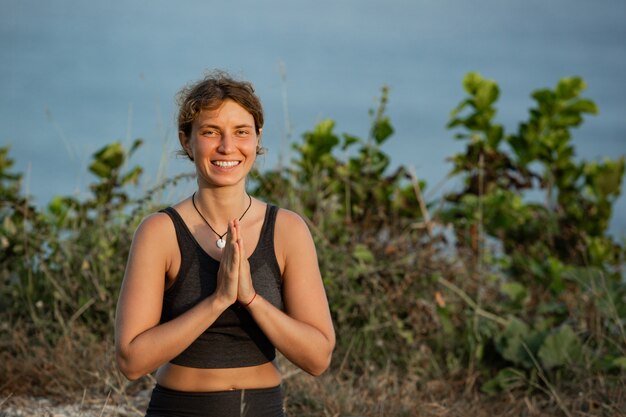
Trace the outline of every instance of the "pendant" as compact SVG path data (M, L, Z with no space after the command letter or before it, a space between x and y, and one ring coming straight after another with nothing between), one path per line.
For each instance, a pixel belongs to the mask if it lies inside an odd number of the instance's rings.
M217 247L221 249L223 249L225 247L226 243L225 239L219 238L216 242Z

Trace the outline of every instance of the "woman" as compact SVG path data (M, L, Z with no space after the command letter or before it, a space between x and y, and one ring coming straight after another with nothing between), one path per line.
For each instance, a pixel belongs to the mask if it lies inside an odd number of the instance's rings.
M146 416L282 416L281 377L274 360L276 349L297 366L316 377L324 372L330 363L335 337L312 238L304 221L295 213L269 205L246 193L247 176L262 148L260 144L264 112L251 84L233 79L224 73L217 71L179 93L179 138L182 150L195 165L198 189L188 198L143 220L135 234L118 303L116 323L116 355L119 368L127 378L134 380L156 370L156 383Z

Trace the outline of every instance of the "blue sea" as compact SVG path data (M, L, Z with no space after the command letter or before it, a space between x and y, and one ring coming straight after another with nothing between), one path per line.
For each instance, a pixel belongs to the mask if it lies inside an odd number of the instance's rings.
M252 81L265 104L266 122L263 141L269 152L260 162L262 170L290 161L290 144L321 120L334 118L337 132L366 136L370 120L367 112L376 105L383 84L391 88L388 112L396 132L384 148L395 165L409 165L428 183L426 194L432 198L458 186L458 181L446 178L451 166L445 159L464 147L445 126L451 110L465 97L461 82L465 73L475 71L499 83L501 90L497 119L512 133L533 104L530 93L537 88L554 87L561 77L579 75L589 83L585 96L596 101L601 113L588 117L574 135L578 158L590 160L626 155L626 2L622 0L395 0L295 1L117 0L94 2L75 0L0 0L0 146L10 145L17 171L25 173L24 188L42 206L54 195L85 195L92 178L87 169L92 152L117 139L129 145L135 137L146 140L131 162L146 167L143 187L149 187L161 178L191 169L189 163L174 156L177 145L174 96L183 85L200 77L208 69L221 68ZM619 237L626 235L626 198L622 196L617 203L610 231ZM191 191L192 183L171 191L169 198L180 198Z

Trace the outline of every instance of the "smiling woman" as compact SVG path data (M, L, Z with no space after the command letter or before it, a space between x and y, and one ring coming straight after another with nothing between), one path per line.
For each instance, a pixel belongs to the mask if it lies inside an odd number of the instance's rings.
M179 131L179 138L184 151L195 163L199 182L208 187L212 187L229 184L233 185L241 181L245 181L246 176L254 164L259 146L260 135L257 134L253 117L246 109L231 99L226 99L217 108L200 111L191 126L190 134L186 134L183 129Z
M312 375L319 375L327 369L336 341L312 238L302 218L293 212L273 206L250 196L246 191L246 179L259 152L263 121L262 106L250 83L235 80L222 72L215 72L179 93L179 137L183 152L195 165L198 188L192 196L143 220L134 237L118 304L116 320L116 350L119 369L131 380L156 370L156 383L146 416L191 416L204 415L227 416L283 416L283 410L280 371L274 362L276 348L289 360Z

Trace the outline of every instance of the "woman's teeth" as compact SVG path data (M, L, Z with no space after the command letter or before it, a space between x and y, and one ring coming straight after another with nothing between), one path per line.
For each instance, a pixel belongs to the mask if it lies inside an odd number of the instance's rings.
M235 166L239 164L239 161L213 161L213 164L219 167L226 168L234 167Z

